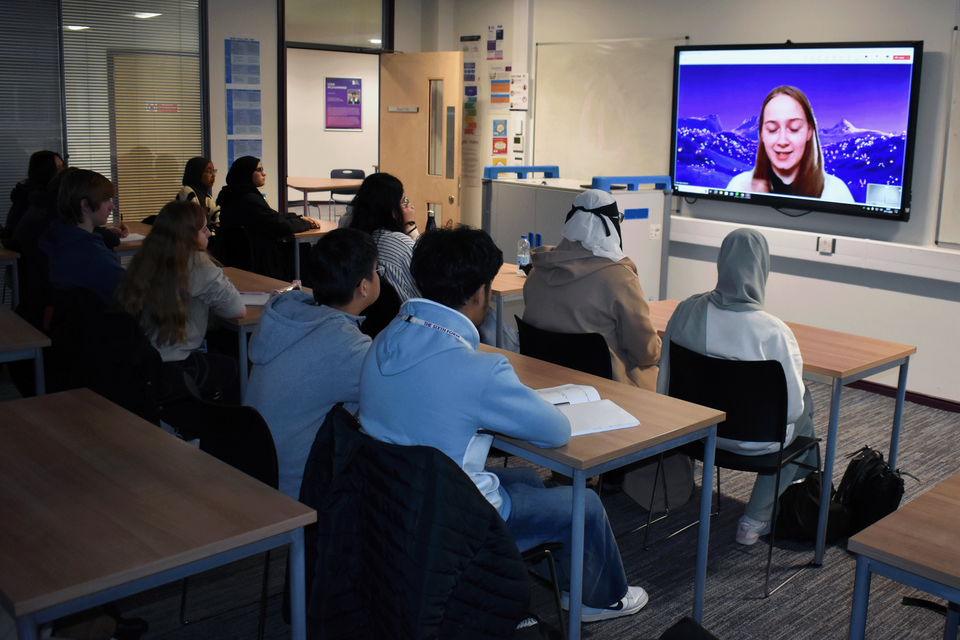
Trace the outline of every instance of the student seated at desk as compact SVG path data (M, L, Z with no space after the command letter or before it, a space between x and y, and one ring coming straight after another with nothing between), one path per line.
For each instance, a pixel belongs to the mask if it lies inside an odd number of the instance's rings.
M776 360L781 363L786 377L788 396L788 424L784 446L789 445L798 435L814 437L812 397L802 381L803 363L797 342L790 328L764 309L765 287L769 273L770 259L768 244L763 235L753 229L736 229L723 240L718 257L718 283L713 291L695 295L682 302L673 314L664 333L657 392L667 394L670 380L670 341L703 355L734 360ZM736 536L737 543L751 545L769 531L777 499L803 469L792 462L782 470L779 490L775 492L775 474L758 474L743 517L739 521ZM778 451L779 443L746 442L717 438L717 448L745 455L761 455ZM816 464L815 451L811 450L796 461L811 466Z
M243 318L246 314L246 308L239 293L206 251L210 234L205 213L196 202L177 202L165 205L132 261L114 297L114 306L136 317L144 331L160 354L163 362L165 388L157 393L159 398L186 394L183 373L189 374L202 394L223 390L225 397L239 403L238 367L236 359L225 355L200 351L206 334L209 312L228 318Z
M557 247L538 247L531 255L532 269L523 287L525 308L523 320L540 329L563 333L601 333L609 348L614 380L655 391L661 342L649 316L649 307L640 285L636 265L623 253L620 232L621 216L615 200L608 192L591 189L577 196L562 228L563 239Z
M115 194L114 186L107 178L96 172L74 168L63 176L57 198L59 220L54 221L38 241L39 247L48 257L49 281L52 286L64 289L79 287L93 291L108 305L124 273L119 257L105 245L103 236L94 229L104 226L115 208L112 198ZM125 237L130 232L122 223L119 229L111 229L118 237Z
M419 235L415 221L415 208L405 195L402 183L392 175L385 173L375 173L365 178L351 204L349 228L361 230L371 235L378 246L380 264L385 268L385 278L396 290L402 302L420 295L410 274L410 262L415 242Z
M0 242L4 248L20 252L21 247L14 237L20 222L31 205L31 197L36 193L44 191L50 180L60 172L65 166L61 156L57 152L44 150L33 153L30 158L28 169L28 177L16 184L10 195L11 205L4 224L0 229Z
M219 193L216 203L220 208L220 218L221 228L243 227L249 236L254 256L253 272L284 281L291 281L293 274L293 243L286 243L282 249L277 243L280 239L321 226L319 221L288 212L280 213L272 209L259 189L266 185L266 173L259 159L251 156L245 156L235 160L226 177L226 184Z
M365 432L376 439L402 445L423 445L437 448L461 466L488 501L500 512L521 552L546 542L562 542L558 573L562 588L568 591L572 526L572 487L545 488L534 468L483 469L494 436L479 431L494 431L544 447L562 446L571 439L570 423L560 411L520 382L505 356L480 352L477 326L484 320L491 298L491 284L503 262L502 253L485 231L464 227L425 232L412 254L411 273L424 297L409 300L401 307L401 315L377 336L364 361L360 381L360 421ZM634 614L646 605L648 596L641 587L628 587L619 551L598 494L587 490L584 546L583 620L594 621Z
M249 356L253 366L247 392L247 403L259 411L271 429L278 454L280 490L294 499L299 498L305 465L315 437L327 414L336 403L343 402L348 410L355 413L359 399L360 368L372 340L360 332L361 313L379 297L380 285L376 247L369 235L354 229L337 229L325 235L310 252L310 267L316 284L312 297L297 289L268 300L250 343Z
M216 180L217 171L212 162L205 157L193 157L186 163L182 179L182 188L175 198L179 201L196 201L204 210L208 220L208 226L213 230L219 223L219 214L220 208L214 201L212 197L212 190Z

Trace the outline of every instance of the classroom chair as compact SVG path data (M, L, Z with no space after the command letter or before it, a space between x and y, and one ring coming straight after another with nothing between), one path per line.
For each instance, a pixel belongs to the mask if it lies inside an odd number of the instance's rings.
M718 436L734 440L761 442L783 442L786 436L788 399L785 374L779 361L743 361L715 358L697 353L671 342L669 354L671 371L668 396L724 411L727 419L718 425ZM781 446L777 452L758 456L746 456L719 449L716 454L718 514L720 497L720 468L755 473L775 473L778 487L782 468L815 447L817 454L816 470L821 471L819 438L798 436L788 447ZM765 597L769 597L799 573L795 572L774 589L769 588L777 518L772 518L764 590ZM702 462L705 443L697 441L681 448L683 452ZM655 494L661 471L658 467L653 490ZM651 511L648 519L647 534L650 528Z
M518 328L521 354L612 380L612 368L609 349L603 336L598 333L561 333L540 329L525 322L515 315Z
M355 188L347 189L331 190L328 211L329 218L333 219L335 214L335 204L349 205L359 189ZM365 178L365 171L357 169L335 169L330 172L331 179L359 179L361 180ZM336 196L346 196L339 198Z
M279 483L278 461L274 440L267 424L257 410L251 407L227 405L209 402L201 398L194 382L188 374L184 374L184 381L191 395L187 402L192 413L203 425L199 433L199 449L277 490ZM258 640L262 640L265 631L267 593L270 559L270 550L265 555L261 590L258 635ZM186 611L189 578L185 578L183 584L180 615L181 624L188 625L233 611L240 607L194 620L187 620Z

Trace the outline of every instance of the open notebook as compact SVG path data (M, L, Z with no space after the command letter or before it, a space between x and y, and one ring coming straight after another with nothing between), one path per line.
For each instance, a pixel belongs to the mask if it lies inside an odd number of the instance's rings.
M537 390L538 394L544 399L558 407L570 422L573 436L639 426L639 420L609 399L601 399L596 389L586 385L567 384L559 386Z

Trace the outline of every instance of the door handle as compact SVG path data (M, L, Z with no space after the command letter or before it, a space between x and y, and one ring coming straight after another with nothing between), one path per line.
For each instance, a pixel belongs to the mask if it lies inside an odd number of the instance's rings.
M448 199L449 203L452 204L453 204L455 200L454 196L449 196Z

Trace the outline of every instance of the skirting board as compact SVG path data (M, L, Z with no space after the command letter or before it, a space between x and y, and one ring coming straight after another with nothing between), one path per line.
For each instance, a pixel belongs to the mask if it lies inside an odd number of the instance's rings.
M724 237L734 229L747 226L755 228L763 233L769 243L771 255L836 265L860 268L956 283L960 283L960 251L935 247L926 247L767 227L685 217L672 215L669 241L707 246L719 247ZM818 237L836 240L834 253L819 253L818 248Z

